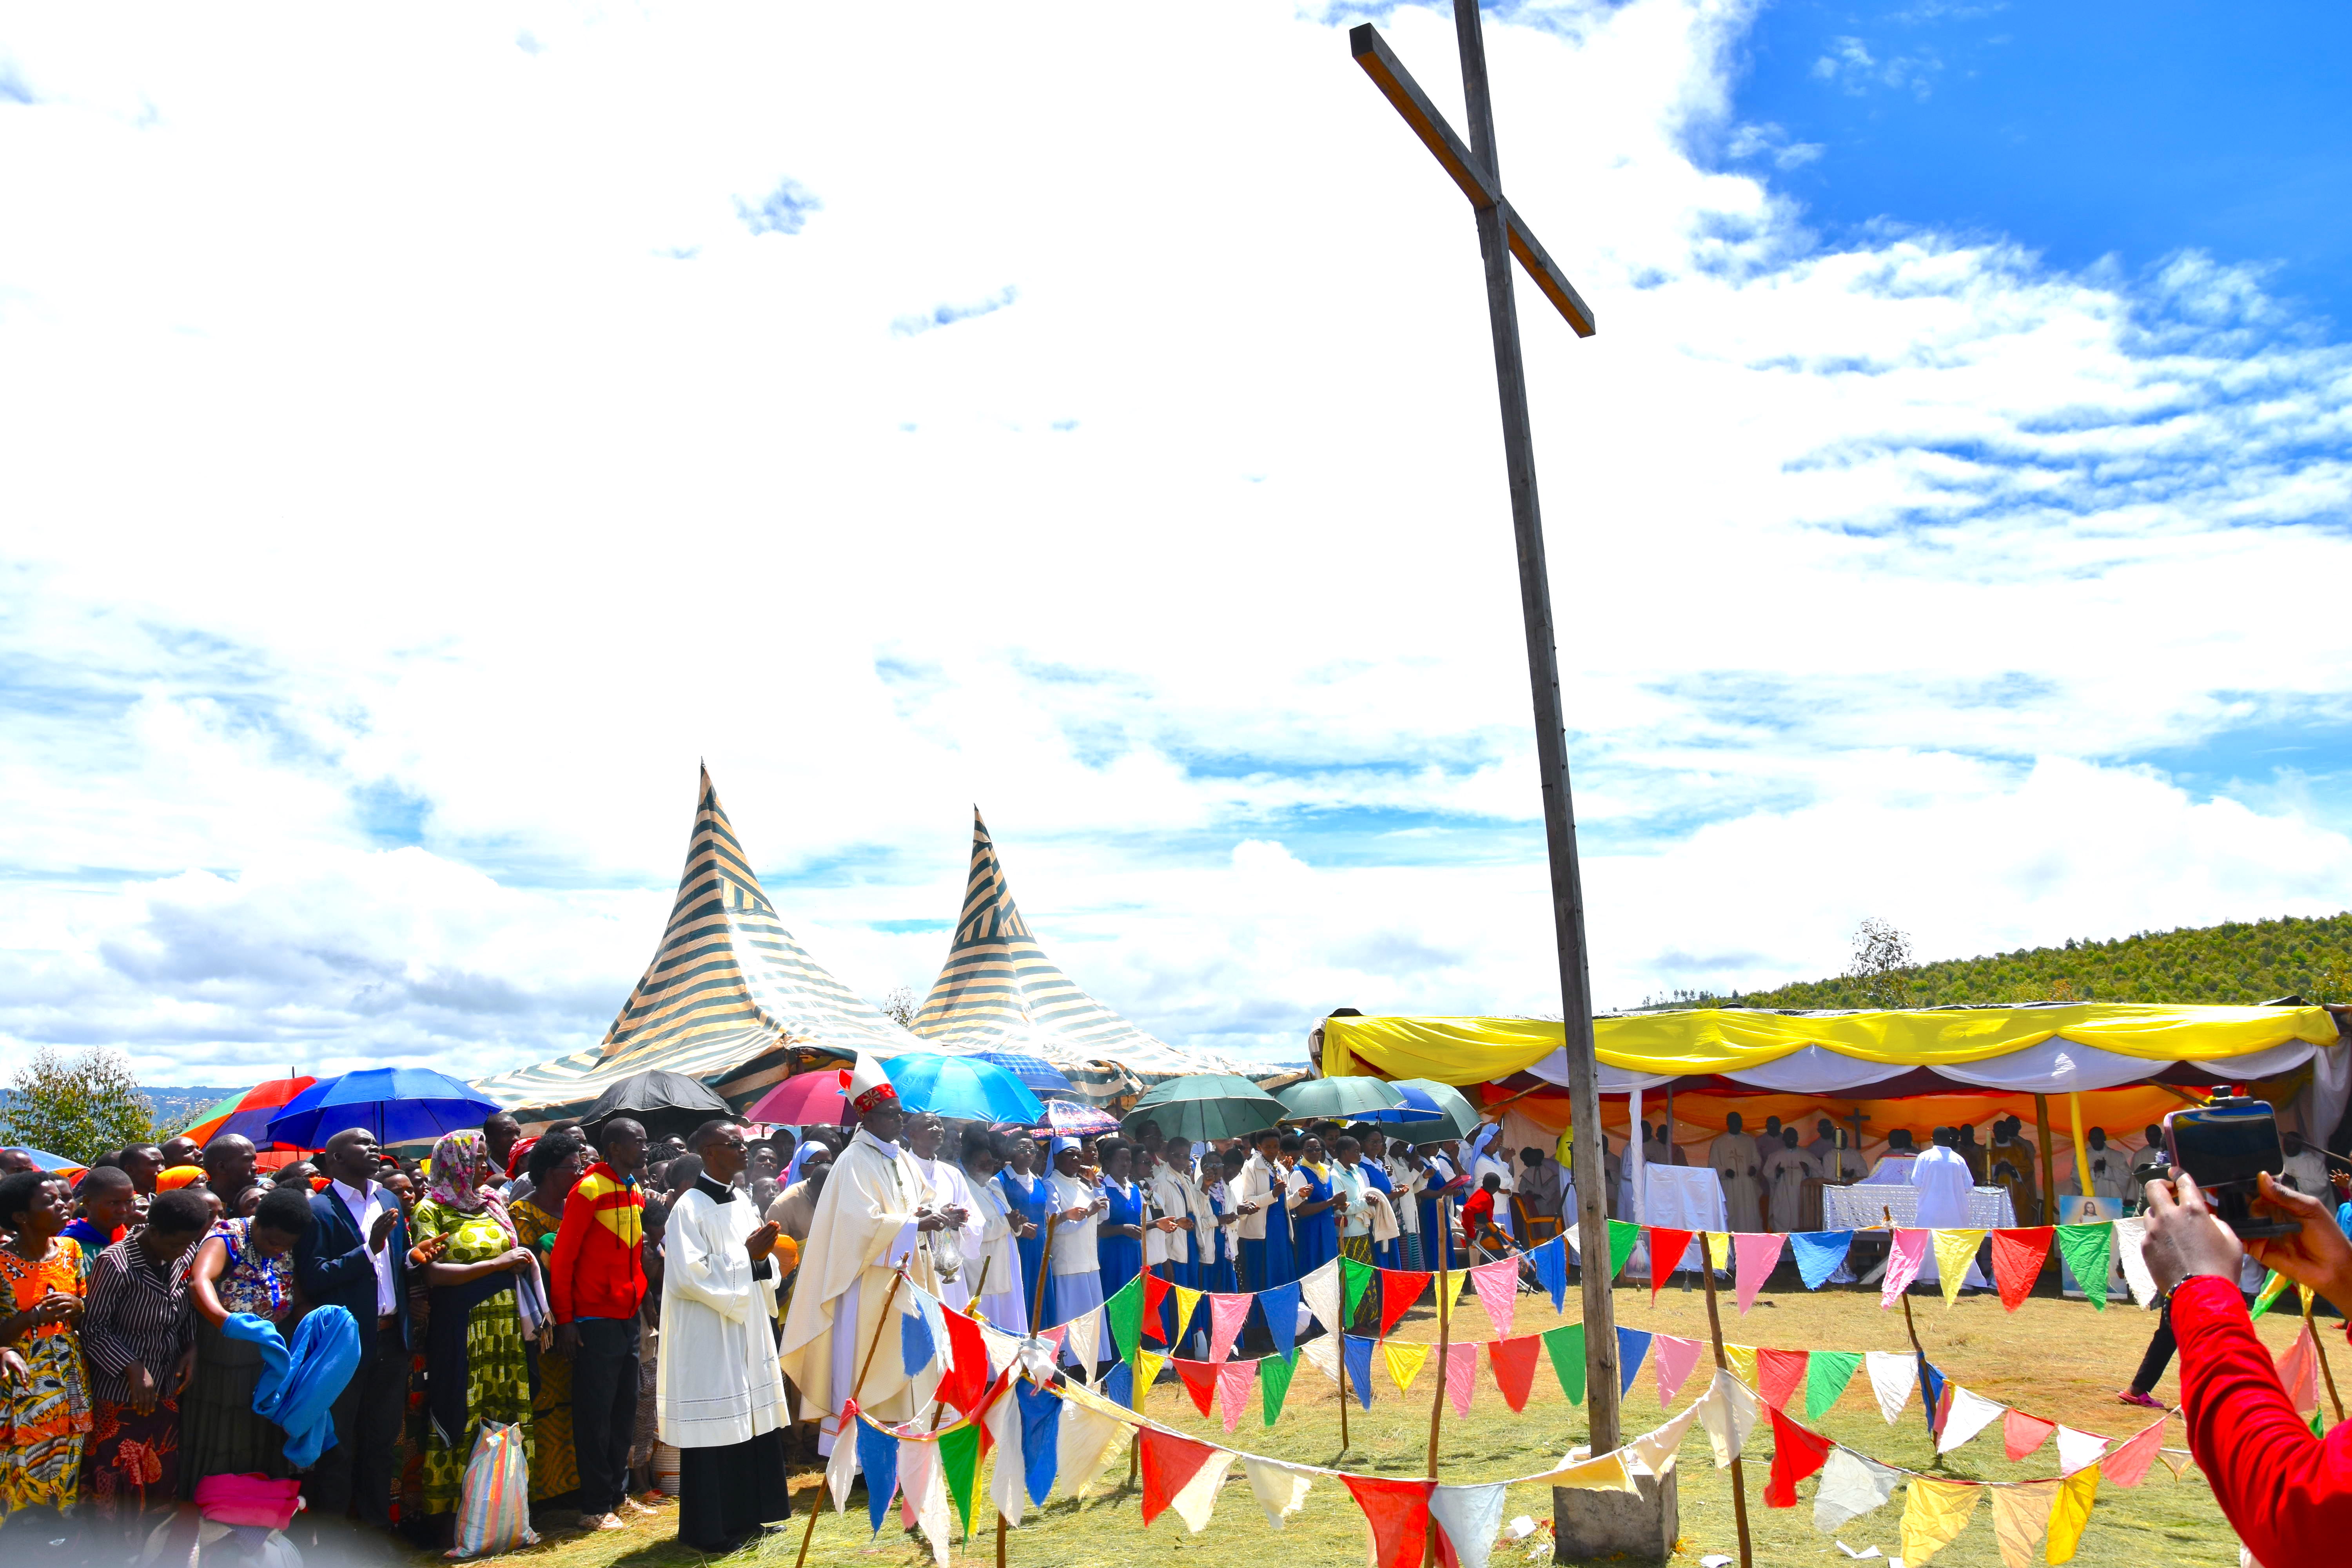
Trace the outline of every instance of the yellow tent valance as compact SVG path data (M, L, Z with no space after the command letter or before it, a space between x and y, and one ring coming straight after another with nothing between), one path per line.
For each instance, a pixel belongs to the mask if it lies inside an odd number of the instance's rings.
M1803 1016L1745 1009L1706 1009L1601 1018L1595 1024L1597 1054L1605 1066L1645 1074L1701 1075L1751 1069L1811 1046L1871 1065L1927 1068L1960 1065L1992 1058L2058 1037L2152 1064L2222 1061L2299 1040L2322 1047L2336 1043L2339 1035L2332 1014L2318 1006L2193 1006L2084 1003L2071 1005L1906 1010ZM1427 1078L1456 1085L1495 1080L1528 1068L1562 1047L1562 1025L1553 1020L1468 1017L1337 1016L1323 1023L1323 1072L1333 1077L1370 1070L1393 1078Z

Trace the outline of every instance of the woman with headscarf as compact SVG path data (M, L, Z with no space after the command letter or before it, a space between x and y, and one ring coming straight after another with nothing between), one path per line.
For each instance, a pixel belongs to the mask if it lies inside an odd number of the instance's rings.
M541 1352L527 1342L525 1350L532 1367L536 1392L532 1405L533 1453L530 1498L536 1503L579 1490L580 1482L572 1426L572 1363L567 1356ZM522 1244L530 1247L544 1276L561 1225L565 1202L586 1165L585 1139L577 1132L551 1132L531 1142L523 1165L530 1182L530 1195L508 1207Z
M446 1134L434 1147L429 1166L428 1195L415 1207L411 1232L422 1241L442 1237L445 1249L425 1269L431 1304L426 1352L427 1414L423 1493L427 1516L452 1516L459 1500L464 1468L484 1421L517 1425L531 1452L531 1388L516 1288L519 1271L534 1268L531 1253L491 1184L498 1176L478 1131Z
M995 1176L1014 1224L1029 1227L1015 1242L1022 1271L1024 1298L1031 1312L1031 1321L1040 1328L1058 1322L1051 1276L1046 1270L1045 1247L1048 1217L1055 1206L1049 1182L1033 1172L1040 1152L1038 1145L1025 1136L1010 1138L1006 1167Z

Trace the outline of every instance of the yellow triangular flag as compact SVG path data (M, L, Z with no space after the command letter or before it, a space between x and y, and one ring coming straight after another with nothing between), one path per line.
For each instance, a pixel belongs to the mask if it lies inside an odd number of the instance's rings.
M1171 1346L1181 1345L1203 1291L1175 1284L1171 1289L1176 1301L1175 1322Z
M1467 1270L1447 1270L1438 1279L1433 1279L1431 1303L1433 1307L1436 1306L1442 1279L1444 1290L1451 1296L1444 1304L1449 1314L1458 1304L1467 1279Z
M1983 1488L1974 1483L1942 1481L1914 1474L1907 1479L1908 1496L1900 1528L1901 1555L1906 1567L1926 1563L1961 1532L1972 1514Z
M1137 1354L1133 1390L1134 1408L1140 1410L1145 1396L1154 1384L1160 1373L1170 1358L1162 1353L1139 1349Z
M1756 1347L1727 1343L1724 1348L1726 1359L1729 1368L1739 1380L1752 1388L1757 1385L1759 1372L1759 1359Z
M1407 1392L1429 1355L1432 1347L1425 1343L1412 1343L1385 1340L1380 1345L1389 1374L1401 1394Z
M2054 1565L2070 1562L2074 1557L2091 1512L2101 1468L2095 1463L2063 1479L2049 1517L2044 1563Z
M1708 1232L1705 1234L1709 1267L1721 1271L1729 1268L1732 1252L1731 1236L1727 1233Z
M1930 1231L1942 1295L1948 1306L1952 1304L1981 1245L1990 1232L1982 1229L1938 1229Z
M2308 1319L2313 1312L2315 1297L2315 1289L2308 1285L2298 1282L2296 1288L2299 1293L2303 1315Z

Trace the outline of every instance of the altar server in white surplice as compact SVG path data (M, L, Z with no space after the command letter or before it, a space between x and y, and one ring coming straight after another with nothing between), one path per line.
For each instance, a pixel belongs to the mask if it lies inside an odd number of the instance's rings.
M1788 1127L1766 1153L1760 1169L1767 1189L1769 1230L1784 1233L1799 1231L1804 1182L1821 1173L1812 1158L1797 1145L1797 1130Z
M790 1419L772 1337L780 1261L772 1255L781 1231L730 1184L749 1164L743 1129L730 1122L712 1121L696 1130L691 1149L703 1161L703 1174L673 1202L665 1231L661 1337L672 1352L657 1367L657 1436L680 1450L679 1541L714 1556L733 1551L768 1524L790 1517L782 1429Z
M1708 1163L1721 1179L1729 1215L1730 1228L1736 1231L1767 1228L1763 1215L1760 1152L1756 1139L1744 1131L1741 1115L1735 1111L1726 1117L1727 1131L1709 1144Z
M1969 1200L1974 1183L1965 1160L1952 1148L1957 1136L1951 1128L1937 1128L1933 1143L1917 1156L1909 1172L1910 1184L1919 1192L1916 1225L1927 1228L1969 1228ZM1935 1284L1940 1279L1931 1246L1916 1278L1921 1283ZM1981 1272L1972 1261L1963 1283L1966 1288L1979 1289L1988 1287Z
M855 1076L850 1089L861 1123L835 1160L815 1210L780 1347L782 1368L811 1410L823 1412L819 1450L829 1455L843 1404L853 1392L861 1363L866 1366L860 1406L883 1420L904 1422L917 1414L902 1357L891 1352L862 1360L878 1331L897 1264L907 1261L910 1280L936 1296L938 1284L917 1237L945 1223L928 1209L922 1181L896 1142L904 1118L896 1092L877 1068L867 1088ZM890 1310L902 1312L908 1302L902 1288Z
M943 1157L944 1123L939 1116L927 1112L913 1116L908 1126L908 1147L906 1157L921 1179L929 1205L950 1224L929 1235L923 1246L939 1282L936 1293L950 1311L968 1309L986 1249L985 1213L951 1150Z

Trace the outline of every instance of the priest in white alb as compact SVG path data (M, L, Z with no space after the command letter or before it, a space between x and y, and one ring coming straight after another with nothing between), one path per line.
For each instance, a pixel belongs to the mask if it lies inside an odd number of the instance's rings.
M1916 1223L1921 1228L1970 1229L1970 1198L1974 1183L1966 1161L1955 1151L1956 1132L1952 1128L1940 1127L1934 1130L1932 1145L1919 1154L1909 1170L1909 1184L1919 1192ZM1920 1283L1936 1284L1940 1280L1937 1261L1931 1246L1916 1278ZM1965 1288L1982 1289L1989 1285L1973 1260L1963 1282Z
M661 1336L671 1353L659 1359L656 1411L659 1438L680 1450L678 1541L707 1555L725 1555L790 1515L783 1429L789 1421L784 1387L772 1346L777 1282L792 1259L775 1257L781 1227L760 1215L730 1184L749 1165L743 1129L730 1121L710 1121L697 1129L689 1142L704 1172L672 1205L665 1235Z
M856 1390L859 1406L882 1420L903 1421L914 1417L916 1394L906 1373L892 1324L889 1353L866 1355L883 1324L886 1301L894 1317L908 1306L904 1289L892 1292L894 1273L903 1262L912 1281L936 1296L937 1283L918 1236L941 1227L920 1177L896 1142L904 1117L898 1095L874 1059L861 1055L848 1091L860 1125L835 1160L814 1215L780 1349L782 1370L801 1394L803 1408L821 1412L819 1452L832 1454L844 1405Z

